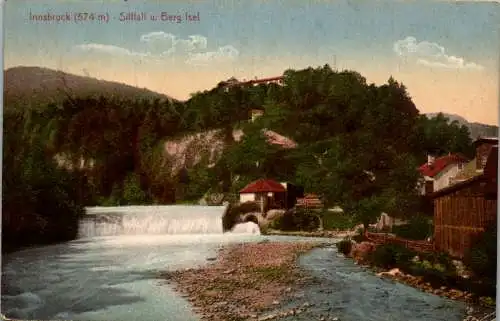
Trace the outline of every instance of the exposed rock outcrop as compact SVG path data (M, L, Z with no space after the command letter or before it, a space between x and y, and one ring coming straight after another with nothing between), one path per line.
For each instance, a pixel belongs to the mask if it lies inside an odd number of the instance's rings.
M173 175L183 168L190 168L200 163L205 158L209 165L207 166L213 166L221 156L225 148L221 130L211 130L205 132L197 133L189 135L172 140L167 140L165 143L165 149L166 155L171 161L171 170ZM243 134L241 130L235 130L233 133L233 137L235 141L239 140Z
M212 130L193 134L171 140L165 141L165 149L166 155L169 159L172 167L172 171L173 175L183 168L189 168L198 164L204 159L208 162L208 166L214 166L226 148L223 137L223 130ZM298 145L294 141L273 131L264 129L263 132L270 144L278 145L285 149L294 148ZM234 141L237 142L241 140L244 134L241 129L235 129L232 134Z

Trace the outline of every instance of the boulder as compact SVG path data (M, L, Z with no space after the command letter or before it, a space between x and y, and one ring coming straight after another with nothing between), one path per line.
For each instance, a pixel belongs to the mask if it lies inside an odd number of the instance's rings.
M349 256L352 257L355 261L359 262L363 262L367 258L368 254L372 253L375 250L376 246L374 243L370 242L360 242L362 243L353 244L352 248Z

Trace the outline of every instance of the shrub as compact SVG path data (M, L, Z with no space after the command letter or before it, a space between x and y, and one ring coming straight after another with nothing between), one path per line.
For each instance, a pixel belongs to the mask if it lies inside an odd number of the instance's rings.
M372 255L375 250L376 247L374 243L368 242L362 242L360 243L354 244L351 253L353 259L357 261L370 263Z
M124 180L123 185L123 203L125 204L136 205L143 204L147 202L147 197L145 192L141 188L140 180L140 176L134 173L129 173Z
M351 252L352 248L352 241L348 238L346 238L336 243L336 245L338 252L343 253L341 254L347 255Z
M437 267L447 271L454 272L456 271L456 268L454 264L453 265L453 260L449 254L442 252L434 252L430 253L423 253L419 254L420 258L424 261L428 261L432 266L437 266Z
M466 255L464 262L472 271L475 275L491 279L496 279L496 268L497 246L497 234L496 221L495 223L490 224L488 229L483 233L474 238L472 244L473 244L470 250Z
M383 244L385 245L378 246L372 254L370 259L374 265L386 268L395 267L395 266L404 267L409 266L412 258L417 254L414 251L410 250L403 246L398 244Z
M432 235L433 226L430 222L428 217L421 215L417 215L410 219L408 224L393 227L392 231L396 236L407 239L412 240L423 240Z
M312 231L318 229L320 226L320 219L314 212L306 210L299 209L295 209L287 212L287 213L273 223L273 228L275 228L284 231Z
M352 216L341 213L337 213L329 211L326 211L321 214L323 221L323 228L326 230L348 230L353 228L356 224L354 221Z

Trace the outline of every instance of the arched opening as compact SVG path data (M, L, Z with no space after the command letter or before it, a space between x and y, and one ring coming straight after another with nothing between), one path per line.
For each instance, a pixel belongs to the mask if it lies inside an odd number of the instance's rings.
M249 215L244 219L243 223L250 222L252 222L258 225L259 223L259 222L256 216L254 215Z

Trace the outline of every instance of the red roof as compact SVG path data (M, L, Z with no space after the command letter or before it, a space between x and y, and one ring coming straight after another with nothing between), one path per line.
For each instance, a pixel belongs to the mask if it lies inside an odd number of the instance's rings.
M424 176L433 177L438 174L451 164L455 164L464 162L468 161L466 157L458 154L451 154L453 155L448 155L441 157L435 159L433 165L429 165L427 162L419 167L419 170Z
M287 190L281 184L273 180L264 179L260 179L258 180L253 182L249 184L239 192L242 193L250 193L271 192L284 192Z

